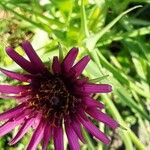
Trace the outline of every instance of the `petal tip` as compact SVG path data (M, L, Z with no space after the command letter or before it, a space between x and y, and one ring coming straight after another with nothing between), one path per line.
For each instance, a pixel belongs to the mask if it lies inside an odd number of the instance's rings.
M88 54L87 56L85 56L88 63L91 59L89 55Z
M72 47L71 50L78 51L80 49L77 47Z
M28 47L32 47L31 43L27 40L25 40L21 43L20 44L20 45L23 49L27 47L28 49Z
M70 49L69 53L73 53L78 54L79 50L79 48L75 47L74 47Z
M112 90L112 86L110 85L108 85L108 92L111 92Z
M11 146L14 144L13 141L9 141L8 145Z
M23 45L29 44L31 43L27 40L25 40L20 44Z
M8 46L10 47L6 47L5 49L7 53L11 52L13 50L12 47Z

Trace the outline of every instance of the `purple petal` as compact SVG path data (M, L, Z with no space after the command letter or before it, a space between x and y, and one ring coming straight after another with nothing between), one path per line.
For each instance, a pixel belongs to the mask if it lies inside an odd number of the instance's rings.
M85 109L81 109L79 111L78 109L78 114L80 114L80 117L84 118L83 119L88 121L87 115L85 113Z
M10 94L18 94L26 90L29 90L30 88L30 86L26 85L15 86L5 85L0 85L0 95L1 93Z
M25 121L25 122L21 127L16 135L9 143L9 145L12 145L17 143L26 133L32 125L34 121L33 117L32 119L29 119Z
M28 56L33 65L40 71L44 71L45 69L43 62L41 60L35 51L30 43L31 42L25 41L21 44L21 45L24 50Z
M74 75L74 71L75 73L75 77L76 77L80 76L83 71L90 60L90 57L88 56L86 56L84 57L76 64L72 67L69 73L71 74L72 70Z
M94 84L90 83L92 84L89 83L88 84L84 84L84 86L80 88L79 88L75 90L81 92L86 93L107 93L112 91L112 86L107 84Z
M101 109L104 108L104 104L103 104L100 102L96 100L91 98L92 97L85 97L84 99L83 97L83 102L86 106L87 104L87 107L91 108L89 107L95 107L93 108L97 107Z
M53 139L54 137L54 142L55 150L64 150L64 146L63 135L63 131L62 127L55 127L53 131L54 131L54 133L53 137L54 135Z
M31 82L31 78L30 80L29 75L25 75L17 73L7 70L0 68L0 71L9 77L13 79L16 79L23 82Z
M55 74L59 74L61 72L61 68L60 63L58 57L55 56L53 59L52 69Z
M5 99L16 99L21 97L19 96L10 96L6 95L8 96L4 95L0 95L0 98Z
M19 54L16 52L15 51L13 48L9 47L5 49L7 50L6 51L9 56L21 67L30 73L34 74L38 72L37 71L33 65L32 67L32 64L27 60Z
M65 124L65 128L67 136L69 143L69 147L70 145L71 150L80 150L80 146L78 142L78 138L76 134L71 126L67 124Z
M52 130L51 132L51 127L48 122L47 124L44 131L44 135L43 139L42 150L46 150L48 144L52 134L51 135Z
M73 129L77 135L80 140L84 143L85 143L85 140L82 134L81 128L79 122L78 124L77 120L76 120L72 122L71 125Z
M3 136L8 133L18 125L22 123L24 120L24 116L25 118L26 113L21 113L17 115L18 116L12 119L10 119L4 124L0 127L0 136Z
M92 122L88 120L88 121L83 119L83 118L79 116L79 120L88 131L89 132L94 136L101 141L106 144L109 144L110 140L107 136L96 127Z
M38 126L34 132L32 136L31 141L30 141L28 146L27 149L28 150L36 150L36 148L39 143L43 137L44 131L44 127L45 129L44 125L45 125L42 120L41 120Z
M85 77L81 79L76 79L75 82L76 85L79 86L80 86L88 82L88 77L85 78Z
M41 120L41 115L39 113L38 114L35 112L35 110L33 110L33 112L34 113L33 116L35 119L32 125L32 129L34 129L35 130L38 126ZM36 115L37 115L37 116ZM35 117L36 116L36 117ZM43 134L44 134L44 133Z
M21 102L23 102L29 99L30 98L32 97L30 95L24 96L26 95L16 96L12 96L6 95L8 96L4 95L0 95L0 98L7 99L13 99L17 100ZM29 92L29 94L30 94L30 93Z
M16 127L17 125L22 123L22 121L21 119L19 123L19 121L15 122L17 121L13 122L12 121L10 122L11 121L6 122L3 126L0 127L0 136L3 136L8 133Z
M63 68L65 72L68 72L72 66L75 60L78 53L78 49L76 48L72 48L68 53L64 59L62 63Z
M18 106L7 111L0 114L0 120L10 119L23 111L23 109L25 106L25 104L23 103L19 105Z
M101 122L102 122L106 124L110 127L114 129L118 127L120 125L110 117L102 112L101 112L96 109L92 108L93 109L87 109L86 112L94 118Z

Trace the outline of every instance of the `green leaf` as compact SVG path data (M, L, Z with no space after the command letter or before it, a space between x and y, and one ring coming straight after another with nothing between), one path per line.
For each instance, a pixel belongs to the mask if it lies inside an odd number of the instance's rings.
M95 46L99 39L107 32L117 23L120 19L128 13L138 8L143 7L140 5L133 7L127 10L122 13L111 22L102 29L102 30L95 34L87 38L86 43L86 47L89 49L94 49Z

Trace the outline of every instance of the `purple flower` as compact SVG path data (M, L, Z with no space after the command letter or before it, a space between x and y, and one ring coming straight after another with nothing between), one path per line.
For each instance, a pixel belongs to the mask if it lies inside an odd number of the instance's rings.
M27 150L35 150L38 144L42 141L42 149L46 150L48 144L50 139L52 138L55 146L55 150L63 150L64 148L63 132L65 128L65 130L68 140L69 145L71 150L79 150L80 148L79 141L86 142L82 134L81 129L83 127L92 135L107 145L111 140L91 122L91 117L98 121L102 122L110 127L114 129L118 127L118 123L101 111L105 107L102 103L92 98L91 94L96 93L107 93L112 91L111 86L107 84L98 84L90 83L86 77L80 76L88 63L90 59L89 56L86 56L76 63L75 62L78 52L78 48L72 48L67 55L62 61L56 56L53 58L53 62L51 68L52 72L44 65L39 57L31 45L28 41L24 41L21 45L30 60L26 59L19 54L11 47L6 48L7 54L21 67L29 74L22 74L10 71L0 68L0 71L9 77L18 80L22 82L26 82L28 84L16 85L18 86L6 85L0 85L0 97L5 99L10 98L16 99L18 102L18 106L0 114L0 121L6 121L0 128L0 137L8 133L17 126L19 125L19 130L15 137L8 143L11 145L15 144L27 133L30 128L34 128L34 132L30 141L27 147Z

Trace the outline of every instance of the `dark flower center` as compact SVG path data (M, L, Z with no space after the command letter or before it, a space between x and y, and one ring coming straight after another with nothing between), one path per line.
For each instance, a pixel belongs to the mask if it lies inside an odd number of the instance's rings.
M57 126L61 125L63 119L67 117L69 114L69 116L72 115L77 112L77 105L79 105L79 100L77 99L71 94L70 89L67 88L65 83L62 78L63 77L57 76L57 77L52 75L51 77L50 77L46 80L41 81L39 88L36 90L36 94L28 101L30 101L30 105L33 109L37 110L42 113L42 115L46 118L48 118L51 123Z

